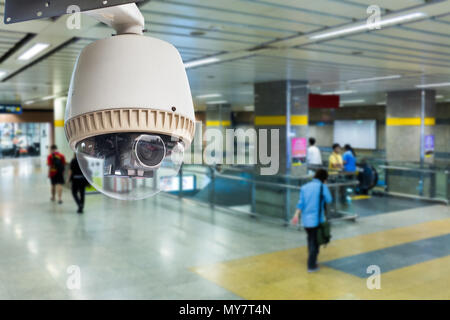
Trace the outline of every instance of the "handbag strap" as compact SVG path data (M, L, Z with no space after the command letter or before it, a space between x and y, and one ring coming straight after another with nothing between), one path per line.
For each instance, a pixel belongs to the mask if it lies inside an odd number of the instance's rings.
M319 203L319 207L318 222L317 226L319 227L320 225L320 221L323 208L322 204L323 194L323 183L321 183L320 190Z

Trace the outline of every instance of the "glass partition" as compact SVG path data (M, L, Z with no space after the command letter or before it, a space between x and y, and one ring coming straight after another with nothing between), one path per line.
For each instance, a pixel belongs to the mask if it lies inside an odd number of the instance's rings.
M269 176L263 176L256 174L253 167L236 167L218 166L212 167L197 165L183 165L179 175L170 182L167 189L161 188L166 192L184 199L192 200L202 204L238 213L243 213L285 223L289 221L295 210L299 196L300 187L311 180L314 175L296 176L283 175ZM335 201L329 207L329 218L334 219L356 219L356 214L347 212L345 204L348 195L357 184L355 180L342 175L330 176L328 185Z

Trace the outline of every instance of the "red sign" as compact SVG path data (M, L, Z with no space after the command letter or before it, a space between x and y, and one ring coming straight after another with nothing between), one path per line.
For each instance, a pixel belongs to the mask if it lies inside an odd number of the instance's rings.
M338 95L327 95L313 94L309 94L309 108L339 108L340 104L340 96Z

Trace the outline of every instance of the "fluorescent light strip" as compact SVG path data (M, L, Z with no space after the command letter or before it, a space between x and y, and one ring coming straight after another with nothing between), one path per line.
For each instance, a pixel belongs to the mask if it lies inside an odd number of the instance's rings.
M366 23L359 25L338 30L329 32L322 33L310 36L309 38L313 40L317 40L337 36L344 34L353 33L360 31L369 30L374 25L381 27L396 24L410 20L418 19L426 16L426 14L421 12L413 13L393 18L382 20L376 24L370 24Z
M220 59L216 58L205 58L207 59L203 59L184 63L184 65L186 69L196 67L203 65L214 63L220 61Z
M341 101L341 104L346 104L359 103L363 103L366 101L362 99L356 99L358 100L353 100Z
M205 103L208 104L226 104L229 102L225 100L221 100L219 101L212 101Z
M393 79L397 79L403 77L400 75L393 75L389 76L377 77L361 79L348 80L347 83L354 83L365 82L376 81Z
M53 99L57 97L56 95L52 95L50 96L46 96L40 99L43 101L45 101Z
M252 95L255 93L252 91L247 91L238 93L240 95Z
M386 104L385 100L384 102L379 102L375 104L377 105L386 105Z
M445 82L447 83L438 83L430 84L416 85L417 88L428 88L439 87L443 87L450 86L450 82Z
M37 43L34 45L18 57L18 60L24 61L29 60L37 55L46 49L50 46L50 44L44 43Z
M441 99L445 97L442 95L436 95L435 99L436 98L437 99Z
M199 99L214 98L222 97L222 95L217 93L218 94L210 94L200 95L196 97Z
M343 90L339 91L329 92L321 93L324 95L341 95L355 93L355 91L351 90Z

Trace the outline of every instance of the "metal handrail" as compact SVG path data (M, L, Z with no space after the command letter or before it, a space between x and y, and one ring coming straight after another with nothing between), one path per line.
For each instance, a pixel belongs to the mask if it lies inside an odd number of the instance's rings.
M272 177L280 178L284 178L292 180L302 180L314 178L312 174L300 175L302 176L295 175L291 175L279 174L275 176ZM350 172L338 171L336 172L332 172L330 173L330 177L345 176L350 176L355 174L354 172ZM254 172L243 170L236 168L229 167L225 167L223 171L232 171L246 173L254 173ZM205 174L205 172L198 170L184 167L184 171L201 174ZM217 171L214 166L204 166L204 167L215 170L216 174L218 174L225 175Z
M183 174L196 173L210 178L214 182L218 178L219 178L249 183L252 189L252 197L250 201L252 208L248 215L264 217L253 210L254 200L253 196L255 185L261 185L280 189L288 198L284 207L284 217L279 217L284 221L284 225L287 225L288 221L289 211L291 209L290 202L290 192L299 192L304 184L300 182L299 185L288 184L290 182L297 183L297 181L305 180L305 183L309 181L313 178L312 174L299 176L277 175L273 177L280 179L284 177L289 177L285 183L257 180L254 176L248 177L243 177L238 175L222 173L217 170L216 166L202 166L205 170L201 170L187 166L180 169L180 179ZM355 221L358 215L341 211L338 211L336 202L338 198L337 194L342 187L355 187L359 185L359 181L355 180L348 180L341 182L335 182L327 184L334 196L333 206L335 215L330 220L350 220ZM209 196L208 205L213 208L222 208L222 206L215 204L215 188L213 182L212 187L208 192ZM248 212L224 207L229 212L247 213ZM180 180L180 193L178 195L178 199L184 199L183 194L182 184ZM253 174L255 173L236 168L233 168L229 170ZM226 171L228 167L221 167ZM197 202L197 200L191 199L193 201Z
M419 172L430 173L442 173L447 174L450 172L447 170L442 171L440 170L427 169L415 168L411 168L396 166L383 165L379 165L379 168L386 169L390 169L394 170Z
M233 176L225 174L217 173L215 173L215 177L219 177L227 179L232 180L242 181L252 183L264 185L275 187L287 188L288 189L299 190L302 188L299 186L295 186L291 185L272 182L261 181L237 176ZM355 186L359 184L359 182L357 181L350 181L348 182L344 182L327 184L328 187L332 188L336 188L346 186ZM184 172L189 172L190 170L188 169Z
M199 170L188 168L183 167L183 171L186 172L196 173L201 174L206 174L207 172Z

